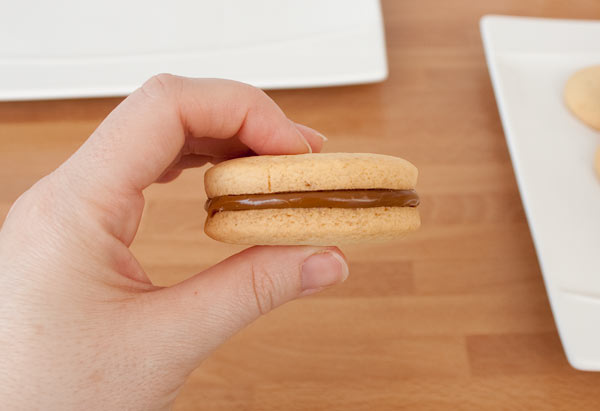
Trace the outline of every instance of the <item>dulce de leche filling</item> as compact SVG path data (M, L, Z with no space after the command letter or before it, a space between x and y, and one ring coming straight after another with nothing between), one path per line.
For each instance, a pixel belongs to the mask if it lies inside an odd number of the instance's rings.
M419 198L415 190L367 189L351 190L311 191L259 194L227 195L208 199L204 207L210 216L222 211L237 211L263 209L308 208L360 208L383 207L415 207L419 205Z

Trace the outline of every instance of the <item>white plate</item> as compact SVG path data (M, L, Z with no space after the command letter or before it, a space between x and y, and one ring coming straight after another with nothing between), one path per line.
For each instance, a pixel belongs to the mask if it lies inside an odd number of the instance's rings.
M581 68L600 63L600 22L495 16L485 16L481 21L481 29L489 68L513 164L555 319L568 360L576 368L586 370L600 370L600 182L594 172L593 164L595 149L600 146L600 133L588 128L570 113L563 102L563 87L569 76Z
M264 88L277 88L325 86L380 81L387 77L387 67L383 25L379 0L363 0L352 2L341 0L177 0L170 2L159 0L108 0L92 2L73 0L61 0L50 2L6 1L0 13L0 100L127 95L153 74L164 72L196 77L219 77L239 80Z

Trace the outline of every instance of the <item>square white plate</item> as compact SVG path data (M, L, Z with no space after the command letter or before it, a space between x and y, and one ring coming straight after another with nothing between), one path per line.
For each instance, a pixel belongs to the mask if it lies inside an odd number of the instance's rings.
M600 370L600 181L595 174L593 164L595 151L600 145L600 133L584 125L569 112L563 101L563 89L566 81L576 71L587 66L600 64L600 22L496 16L485 16L481 21L481 30L489 69L512 161L555 319L568 360L576 368L586 370Z
M380 81L388 77L383 24L379 0L364 0L353 2L342 0L178 0L170 2L159 0L113 0L95 1L62 0L57 2L5 2L0 13L0 100L106 96L128 94L154 74L165 72L194 77L216 77L234 79L265 88L315 87Z

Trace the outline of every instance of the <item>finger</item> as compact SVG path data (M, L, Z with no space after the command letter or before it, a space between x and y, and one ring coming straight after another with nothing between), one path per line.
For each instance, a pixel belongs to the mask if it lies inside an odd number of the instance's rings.
M230 159L248 156L257 154L251 150L236 137L225 139L219 139L204 137L199 138L187 138L182 149L180 158L173 162L168 168L156 181L158 183L166 183L172 181L180 175L182 169L200 167L204 165L208 162L215 164ZM314 152L319 152L327 138L315 130L306 126L296 123L294 123L297 128L303 135L309 143Z
M209 79L192 79L167 75L159 75L148 81L120 104L105 120L69 162L80 170L84 170L88 178L118 192L139 191L151 184L161 175L181 150L187 138L200 137L211 137L221 139L237 136L241 142L258 154L293 154L307 152L311 150L304 136L265 93L253 87L232 81Z
M188 352L185 361L198 361L228 338L257 318L286 302L303 295L308 295L343 281L348 277L348 267L342 252L334 247L253 247L231 257L217 265L178 285L152 293L152 327L162 327L165 344L172 344L174 348L181 347ZM158 320L155 313L161 313Z

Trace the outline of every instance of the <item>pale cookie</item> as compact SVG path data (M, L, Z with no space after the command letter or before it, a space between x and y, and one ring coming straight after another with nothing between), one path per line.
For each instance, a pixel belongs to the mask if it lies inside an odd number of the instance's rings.
M420 227L420 216L416 207L378 207L357 209L321 208L233 211L217 213L206 221L205 231L211 238L228 243L251 245L332 245L383 241L400 237Z
M400 237L417 229L420 225L418 206L419 200L415 190L418 171L411 163L400 158L376 154L354 153L327 153L277 156L257 156L230 160L219 164L208 170L205 176L205 186L208 196L205 232L214 239L232 244L281 245L303 244L314 245L330 245L387 240Z
M570 77L565 85L564 94L565 103L574 115L587 125L600 131L600 65L585 68L577 72Z

